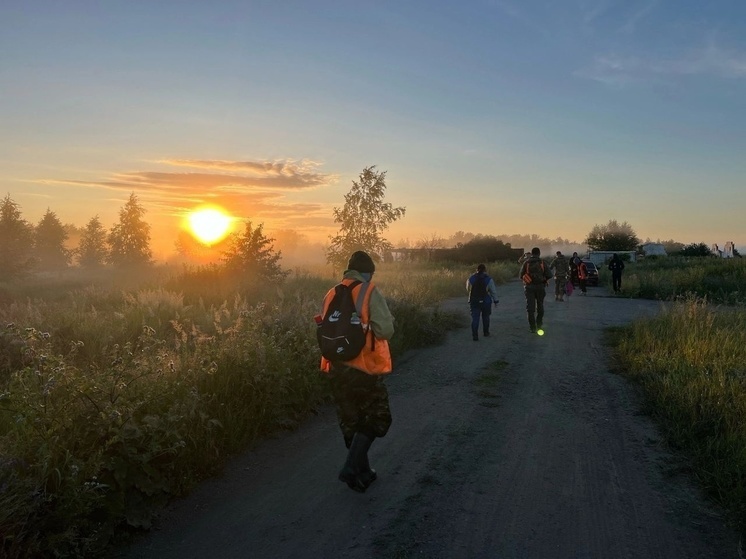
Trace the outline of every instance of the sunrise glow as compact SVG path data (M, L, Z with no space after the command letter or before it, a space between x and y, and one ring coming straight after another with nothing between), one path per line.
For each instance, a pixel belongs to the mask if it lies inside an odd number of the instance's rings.
M192 234L201 242L207 245L213 244L223 239L229 232L232 218L218 208L211 207L209 208L201 208L194 211L188 217L189 228Z

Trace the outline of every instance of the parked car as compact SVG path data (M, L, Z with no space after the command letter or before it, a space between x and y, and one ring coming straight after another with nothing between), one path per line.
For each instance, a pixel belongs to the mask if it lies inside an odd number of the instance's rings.
M583 260L586 266L588 275L587 280L587 286L599 286L599 270L593 262L587 260Z

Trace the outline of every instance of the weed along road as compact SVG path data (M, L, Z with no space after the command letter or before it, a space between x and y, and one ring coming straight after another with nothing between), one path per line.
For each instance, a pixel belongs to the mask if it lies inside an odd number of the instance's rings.
M605 287L590 288L588 297L574 295L564 304L547 297L543 338L529 333L521 284L514 282L500 288L500 303L493 315L492 336L472 342L466 297L447 301L444 308L463 312L463 328L450 333L445 345L411 352L398 361L388 382L394 421L388 436L375 442L369 456L380 477L364 494L354 492L336 478L347 454L331 406L297 430L264 442L233 461L220 478L204 483L189 497L168 507L155 529L119 555L131 558L453 558L604 558L738 558L738 535L727 527L721 512L703 497L685 473L685 461L667 451L652 420L640 412L641 403L632 384L610 371L609 351L603 344L603 329L660 311L660 303L611 297Z

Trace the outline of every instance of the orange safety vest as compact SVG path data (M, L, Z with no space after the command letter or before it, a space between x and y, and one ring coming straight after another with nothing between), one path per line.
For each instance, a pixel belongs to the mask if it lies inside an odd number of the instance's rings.
M360 283L352 289L352 297L356 303L363 327L366 331L366 343L358 356L351 360L343 363L344 365L355 368L372 375L389 374L392 370L392 360L388 341L383 339L377 339L369 325L370 297L374 287L373 283L368 283L368 288L365 292L362 302L358 305L357 298L364 284ZM325 316L335 292L334 288L331 288L325 297L323 305L322 316ZM322 356L320 367L322 371L328 373L331 367L331 362ZM355 281L354 279L345 279L340 282L348 286Z
M587 268L585 264L586 263L581 262L578 267L578 275L579 279L586 279L587 277Z

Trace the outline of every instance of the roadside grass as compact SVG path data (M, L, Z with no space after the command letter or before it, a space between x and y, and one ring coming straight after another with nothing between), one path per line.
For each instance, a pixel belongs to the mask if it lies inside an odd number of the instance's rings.
M746 258L723 259L707 257L672 257L649 258L643 261L634 263L626 263L622 284L622 295L637 298L672 300L690 295L706 299L713 303L732 305L746 305ZM600 284L611 286L611 274L605 266L600 266L601 270Z
M138 287L134 277L113 275L105 270L91 277L76 274L0 287L0 556L15 559L34 557L96 557L132 529L147 529L159 508L171 498L187 493L196 483L219 472L228 457L273 432L293 428L329 398L328 386L318 368L319 356L312 317L319 309L323 295L337 279L296 270L283 282L268 284L224 277L215 268L194 270L149 270ZM448 297L465 295L465 281L471 271L461 266L384 264L375 277L396 319L396 333L390 345L395 359L407 349L441 343L447 331L457 325L459 319L439 309L438 303ZM496 265L493 274L498 282L502 268Z
M609 334L620 373L640 384L645 395L648 412L658 420L669 443L689 455L696 476L706 490L730 512L742 531L746 524L746 310L730 308L714 308L701 299L691 297L674 305L654 319L638 321L627 327L615 328Z

